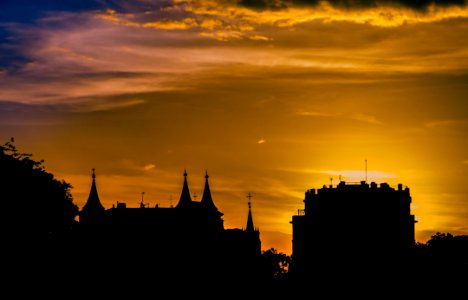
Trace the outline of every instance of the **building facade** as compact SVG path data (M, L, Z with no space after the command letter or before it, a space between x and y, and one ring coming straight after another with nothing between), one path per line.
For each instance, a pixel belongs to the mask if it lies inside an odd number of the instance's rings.
M344 269L364 267L376 267L404 264L410 256L415 242L414 231L415 219L410 210L411 198L409 188L399 184L397 189L392 188L386 183L377 184L373 182L347 183L342 181L336 186L325 186L319 189L310 189L305 192L304 209L299 211L292 219L293 238L292 245L292 261L291 272L300 276L313 275L325 268L333 268Z

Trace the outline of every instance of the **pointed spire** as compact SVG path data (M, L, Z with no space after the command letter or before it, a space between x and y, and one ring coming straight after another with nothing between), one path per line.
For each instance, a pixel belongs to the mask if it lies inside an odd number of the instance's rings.
M210 210L217 212L217 214L222 215L224 215L223 214L219 212L214 203L212 199L210 188L208 180L209 177L207 172L206 170L205 179L205 184L202 198L201 202L204 207Z
M205 204L205 205L214 206L214 204L212 198L208 180L209 177L207 172L206 170L205 179L205 184L202 198L201 202Z
M185 208L190 206L192 201L187 181L187 172L188 171L184 170L184 181L182 190L179 202L178 203L176 206L176 208Z
M249 198L248 205L249 209L247 223L245 232L253 232L255 231L254 227L252 214L251 209L251 200L252 196L250 192L249 191L247 198Z
M92 223L102 221L101 218L103 218L104 208L100 201L98 194L96 185L96 181L95 168L92 168L92 183L88 199L81 212L80 213L80 221L88 222Z

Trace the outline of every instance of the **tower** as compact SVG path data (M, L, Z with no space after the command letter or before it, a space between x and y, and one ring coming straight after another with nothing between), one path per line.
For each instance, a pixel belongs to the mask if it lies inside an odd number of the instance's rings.
M249 198L248 205L249 210L248 213L247 223L245 231L251 233L252 233L255 231L254 227L252 214L251 209L251 198L252 196L250 192L247 197Z
M187 173L185 169L184 171L184 181L182 190L180 198L178 203L176 206L176 208L187 208L191 207L192 201L188 185L187 178Z
M205 183L201 204L203 208L210 212L213 212L217 217L221 217L224 213L219 212L212 199L210 188L208 180L209 177L207 172L206 171L205 178Z
M101 224L104 220L105 209L101 203L98 194L96 184L96 179L95 170L93 167L92 172L92 183L88 199L86 203L79 214L80 224L89 225L96 225Z
M401 183L396 190L387 183L381 183L379 188L376 182L368 183L364 180L359 183L347 183L343 180L335 187L331 186L318 189L310 189L305 192L304 209L299 210L292 220L293 231L292 246L292 271L297 275L305 277L319 275L321 271L329 268L350 269L360 268L374 271L376 266L383 268L395 267L402 268L407 266L413 250L414 242L414 216L410 212L411 199L409 188L403 189Z
M250 192L249 192L247 196L248 200L249 198L248 204L248 208L249 208L246 227L244 231L245 232L247 247L252 255L260 255L261 253L261 248L260 233L258 229L254 227L252 212L251 205L251 200L252 196Z

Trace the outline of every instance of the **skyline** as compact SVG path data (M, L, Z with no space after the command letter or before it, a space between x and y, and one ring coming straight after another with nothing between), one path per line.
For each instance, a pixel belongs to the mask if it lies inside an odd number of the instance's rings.
M185 168L191 193L202 195L205 170L209 174L213 200L222 213L226 228L244 228L248 210L247 193L252 192L252 212L264 249L274 247L287 254L291 254L291 218L302 207L305 190L338 183L339 177L348 182L365 180L365 159L368 166L368 182L387 182L393 187L400 183L410 188L413 200L412 213L416 215L416 241L424 242L438 231L468 235L468 187L465 183L468 173L468 39L468 8L465 1L456 0L435 4L430 1L363 1L148 1L65 1L7 1L0 3L0 138L5 142L12 136L19 150L45 160L46 170L72 184L75 203L82 209L89 193L92 168L96 168L99 195L104 206L109 209L117 200L137 208L143 191L146 203L168 207L179 200Z

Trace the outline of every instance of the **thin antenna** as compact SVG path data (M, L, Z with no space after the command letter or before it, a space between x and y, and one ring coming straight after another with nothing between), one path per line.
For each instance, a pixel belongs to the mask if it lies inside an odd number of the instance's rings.
M330 187L334 186L333 185L333 177L331 177L330 180Z
M140 207L144 208L145 204L144 206L144 202L143 199L145 192L140 193L142 194L141 202Z
M248 200L249 198L248 204L250 210L251 207L251 198L253 197L250 192L249 192L247 196Z
M365 159L365 181L367 184L367 159Z

